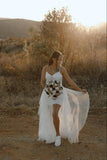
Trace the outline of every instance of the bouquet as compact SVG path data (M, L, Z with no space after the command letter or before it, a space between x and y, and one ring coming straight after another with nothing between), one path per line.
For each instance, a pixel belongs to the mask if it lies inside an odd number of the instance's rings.
M61 93L62 95L63 88L61 83L59 82L61 81L54 80L50 80L46 82L45 91L48 95L49 97L52 96L52 99L56 99Z

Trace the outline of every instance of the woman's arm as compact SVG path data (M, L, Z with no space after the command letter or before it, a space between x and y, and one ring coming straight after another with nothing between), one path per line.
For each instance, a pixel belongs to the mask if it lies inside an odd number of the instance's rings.
M41 73L41 79L40 83L43 89L45 88L45 80L46 82L45 78L46 70L47 66L44 66Z
M79 88L77 84L72 80L64 67L61 67L62 73L64 77L70 86L74 88L75 90L86 93L86 91Z

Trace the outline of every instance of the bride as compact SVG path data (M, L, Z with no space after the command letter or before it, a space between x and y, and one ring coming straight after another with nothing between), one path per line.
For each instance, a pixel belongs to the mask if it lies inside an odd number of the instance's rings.
M61 137L63 138L67 138L70 143L77 143L79 140L79 132L83 127L86 121L88 113L89 107L89 96L87 91L85 90L80 89L75 82L71 79L66 70L62 65L63 60L63 56L61 52L57 51L54 51L54 52L50 58L49 61L48 65L44 66L42 70L41 77L41 85L43 88L39 103L39 112L38 110L39 118L39 123L38 140L43 141L45 140L47 144L51 143L55 143L55 146L60 146L61 144ZM70 89L66 88L62 85L62 79L65 78L68 83L71 87L75 89L75 90Z

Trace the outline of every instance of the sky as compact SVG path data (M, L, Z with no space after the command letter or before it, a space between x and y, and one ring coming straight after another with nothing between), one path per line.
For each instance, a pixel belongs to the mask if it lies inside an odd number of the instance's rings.
M58 10L62 8L63 7L67 7L68 9L68 13L71 14L72 18L72 22L79 23L86 26L92 26L98 24L102 22L106 22L106 0L0 0L0 18L20 18L38 21L42 21L44 18L45 14L47 14L50 9L51 12L53 8L56 8Z

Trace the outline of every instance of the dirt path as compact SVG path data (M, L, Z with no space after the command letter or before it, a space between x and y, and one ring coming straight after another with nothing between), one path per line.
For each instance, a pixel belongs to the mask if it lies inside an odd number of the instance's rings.
M100 108L90 109L87 121L79 136L80 142L77 144L70 144L67 139L62 139L62 145L59 147L54 147L54 144L45 144L45 142L38 142L37 140L38 124L38 116L36 116L36 111L37 110L23 107L18 107L20 108L11 109L13 108L8 108L0 109L0 160L105 160L107 159L106 154L106 109L104 108Z

